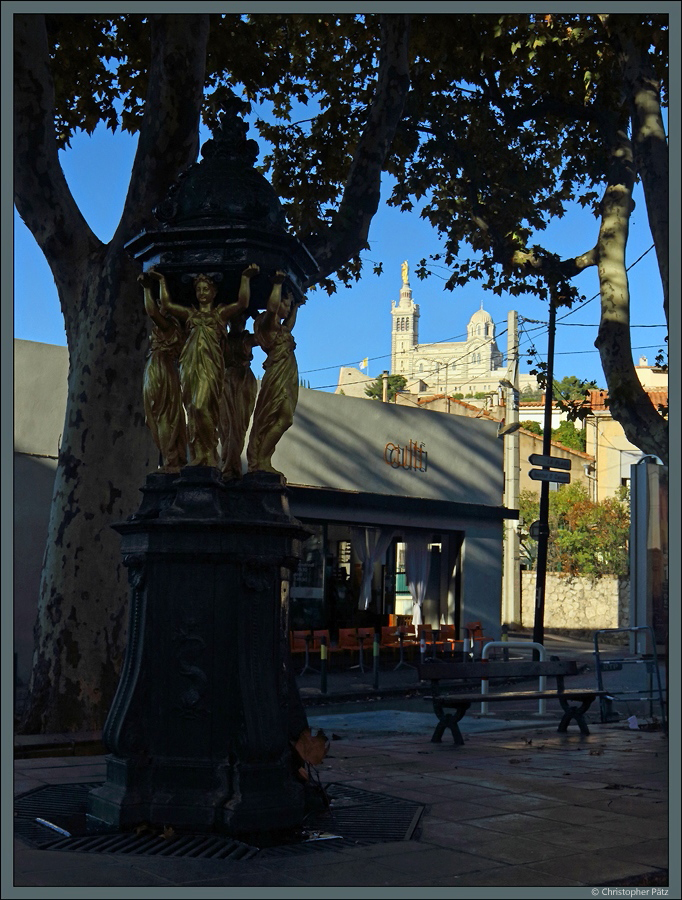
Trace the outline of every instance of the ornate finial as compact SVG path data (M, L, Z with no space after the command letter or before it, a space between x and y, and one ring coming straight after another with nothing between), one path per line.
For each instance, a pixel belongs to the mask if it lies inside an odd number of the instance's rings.
M408 275L408 262L406 259L401 266L402 282L405 286L409 284Z
M213 137L204 143L201 149L203 159L208 159L218 156L226 157L240 161L249 166L254 166L258 153L258 145L255 141L246 138L248 127L240 116L248 112L250 107L248 102L244 101L232 94L223 105L223 111L219 118L219 126L214 130Z

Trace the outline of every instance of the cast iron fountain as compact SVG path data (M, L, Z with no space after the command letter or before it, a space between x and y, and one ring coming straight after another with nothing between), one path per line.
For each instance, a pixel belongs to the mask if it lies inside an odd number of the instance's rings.
M127 651L119 686L104 729L107 750L107 781L88 796L88 820L91 830L131 830L139 824L241 836L257 833L282 833L300 826L305 813L303 786L296 776L290 744L306 725L288 657L288 592L307 531L289 512L285 480L270 463L275 444L292 420L298 385L291 333L305 285L317 268L304 246L288 233L280 203L269 183L254 167L258 146L247 139L237 100L202 150L203 159L184 173L156 212L160 228L138 235L127 248L142 264L145 305L154 325L145 383L145 410L162 458L159 470L147 476L139 512L117 525L130 584L130 620ZM257 343L267 353L266 372L254 416L248 451L249 471L241 477L240 457L255 398L249 351ZM249 315L255 318L253 335L244 328Z

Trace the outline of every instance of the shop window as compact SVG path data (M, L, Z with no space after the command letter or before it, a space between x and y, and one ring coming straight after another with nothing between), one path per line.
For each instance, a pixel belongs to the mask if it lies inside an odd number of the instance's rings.
M324 526L309 524L306 526L314 532L303 544L303 555L293 576L290 592L290 628L305 628L324 627Z

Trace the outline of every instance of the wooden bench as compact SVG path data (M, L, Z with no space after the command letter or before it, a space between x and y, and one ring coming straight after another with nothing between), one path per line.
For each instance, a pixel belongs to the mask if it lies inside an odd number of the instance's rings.
M480 661L456 663L434 661L417 664L419 680L430 680L433 688L432 703L438 719L431 741L439 743L446 728L451 730L455 744L460 746L464 743L458 724L472 704L478 702L500 702L522 700L558 699L564 713L558 727L558 732L566 732L570 722L575 721L583 734L590 734L584 715L595 699L602 696L608 696L608 692L591 689L564 690L564 677L578 675L577 662L553 659L549 661ZM484 679L530 679L547 676L557 679L555 690L531 691L512 690L492 693L441 693L440 682L446 680L480 681Z

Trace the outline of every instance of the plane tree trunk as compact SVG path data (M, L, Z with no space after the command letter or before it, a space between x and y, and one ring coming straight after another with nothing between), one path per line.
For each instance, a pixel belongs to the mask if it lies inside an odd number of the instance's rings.
M110 526L135 510L145 472L156 466L157 454L144 422L141 392L147 331L136 264L126 256L123 244L152 220L152 209L178 174L196 159L208 23L208 16L152 16L150 78L144 118L123 215L112 241L106 246L93 234L72 197L59 162L54 125L54 92L46 31L43 16L15 16L15 202L19 212L44 253L55 278L65 321L69 354L68 400L55 480L36 622L33 668L22 729L28 732L90 730L102 728L121 667L127 622L127 580L120 564L119 539Z
M668 423L652 403L637 376L632 357L630 322L630 298L625 256L629 227L629 219L633 207L632 190L634 183L634 167L632 146L623 123L612 122L604 127L610 147L611 161L608 184L602 202L602 213L597 248L601 304L600 327L595 345L599 351L608 389L611 415L621 424L628 440L644 452L657 456L668 465Z

